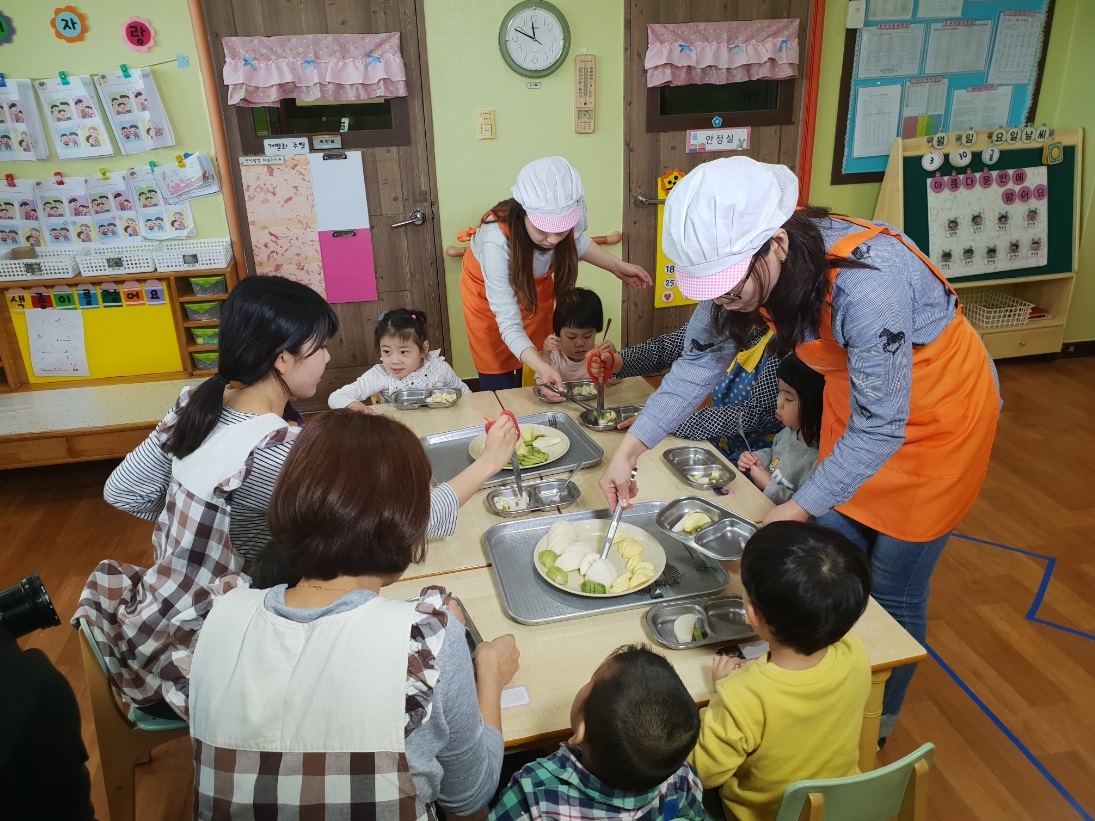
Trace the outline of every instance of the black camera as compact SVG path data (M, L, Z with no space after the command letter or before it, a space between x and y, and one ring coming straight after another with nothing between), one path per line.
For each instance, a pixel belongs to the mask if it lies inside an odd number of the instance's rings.
M0 592L0 625L16 639L34 631L60 625L60 620L42 581L37 573L33 572L16 585Z

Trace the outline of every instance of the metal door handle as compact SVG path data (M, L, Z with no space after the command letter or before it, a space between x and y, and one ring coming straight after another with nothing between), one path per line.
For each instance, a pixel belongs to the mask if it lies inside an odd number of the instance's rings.
M644 207L660 205L665 203L664 199L649 198L640 192L633 199L635 205L639 207Z
M421 225L425 223L426 219L426 213L419 209L415 209L410 214L408 219L391 225L391 228L400 228L412 225Z

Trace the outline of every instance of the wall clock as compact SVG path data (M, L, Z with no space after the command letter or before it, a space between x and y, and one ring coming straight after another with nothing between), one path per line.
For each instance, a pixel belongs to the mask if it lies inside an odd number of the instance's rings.
M560 10L550 3L539 0L526 0L514 6L505 16L499 30L499 45L502 56L511 69L526 77L542 77L552 74L563 64L569 52L571 36L568 23Z

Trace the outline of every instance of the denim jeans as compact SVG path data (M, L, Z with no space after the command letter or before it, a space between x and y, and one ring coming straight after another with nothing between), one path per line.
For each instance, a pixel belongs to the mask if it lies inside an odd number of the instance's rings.
M497 374L489 374L479 373L479 391L495 391L521 387L523 370L519 369L514 371Z
M869 528L835 510L818 517L817 523L840 532L864 552L870 560L872 575L872 594L879 603L900 625L920 643L925 643L927 627L927 605L930 589L930 578L951 533L928 542L912 542L896 539ZM891 734L917 665L910 664L895 668L885 686L880 733L883 738Z

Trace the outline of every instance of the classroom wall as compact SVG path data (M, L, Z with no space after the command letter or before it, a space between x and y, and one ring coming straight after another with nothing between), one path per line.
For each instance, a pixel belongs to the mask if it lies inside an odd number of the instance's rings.
M68 176L87 176L106 166L110 171L145 165L150 159L162 164L173 160L176 154L199 151L213 156L213 142L197 59L197 53L186 0L160 0L154 4L137 0L98 0L73 4L87 18L87 35L82 42L68 43L56 37L50 23L55 8L66 5L38 0L18 0L3 4L3 12L12 18L17 33L11 43L0 47L0 71L10 78L55 78L62 69L72 76L118 70L122 62L133 69L170 59L171 63L151 69L178 143L173 147L123 157L111 133L115 156L76 160L59 160L54 149L45 161L0 163L0 177L9 172L20 178L49 178L57 170ZM228 229L222 196L214 195L191 201L198 238L228 237ZM155 30L155 45L146 53L131 51L121 37L123 20L135 15L147 19ZM179 70L174 61L177 53L186 54L191 67Z
M1095 339L1095 221L1091 203L1095 195L1095 88L1090 79L1093 62L1089 52L1095 39L1095 3L1090 0L1056 0L1045 68L1034 121L1056 127L1085 129L1080 225L1081 241L1075 290L1064 337L1066 342ZM836 112L839 98L847 0L827 0L816 134L810 197L812 202L852 216L867 218L872 217L881 183L834 186L830 184L836 127Z
M536 157L564 155L580 171L585 188L591 235L607 234L623 228L623 0L552 0L569 21L573 42L566 63L553 76L542 78L540 90L526 89L527 79L510 70L498 51L498 27L515 0L480 0L474 3L449 0L425 0L425 18L441 227L445 245L454 244L457 232L476 223L487 209L508 196L519 168ZM577 136L573 130L574 75L572 59L584 49L596 56L598 89L595 134ZM460 260L446 258L446 279L453 351L445 352L461 377L475 376L463 324L459 287ZM619 345L621 322L621 285L612 275L583 262L578 284L597 290L613 323L610 335ZM476 140L476 110L495 109L498 139L486 141ZM620 245L607 249L618 256Z

